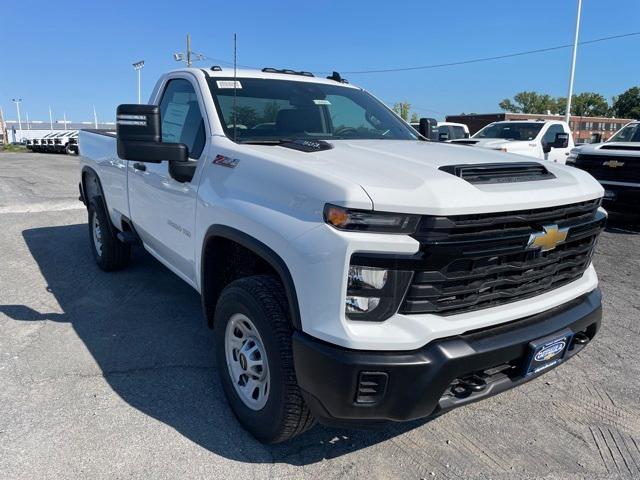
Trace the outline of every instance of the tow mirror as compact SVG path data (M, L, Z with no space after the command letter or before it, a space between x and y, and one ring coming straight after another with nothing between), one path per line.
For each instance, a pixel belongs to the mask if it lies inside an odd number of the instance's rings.
M430 140L432 129L437 126L437 121L432 118L420 118L419 122L419 126L418 130L421 135Z
M551 145L552 148L567 148L569 144L569 134L567 133L556 133L555 139L553 143Z
M117 153L121 159L141 162L158 163L163 161L176 162L186 162L188 158L188 149L186 145L179 143L166 143L162 141L160 110L158 106L152 105L124 104L118 106L117 111L116 125L117 141Z

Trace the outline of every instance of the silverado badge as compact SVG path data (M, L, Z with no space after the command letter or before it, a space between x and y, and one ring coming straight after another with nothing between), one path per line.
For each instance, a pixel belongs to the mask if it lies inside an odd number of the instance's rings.
M542 227L544 231L531 234L526 248L538 248L543 252L553 250L559 244L566 240L569 228L558 229L558 225L546 225Z
M624 166L625 162L620 162L616 160L611 160L603 162L602 166L607 166L611 168L615 168Z

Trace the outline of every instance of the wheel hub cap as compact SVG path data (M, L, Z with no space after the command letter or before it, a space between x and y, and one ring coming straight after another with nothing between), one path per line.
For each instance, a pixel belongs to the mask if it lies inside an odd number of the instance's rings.
M265 406L270 390L270 376L266 352L260 334L251 320L245 314L234 314L228 322L225 333L225 357L230 378L236 392L245 405L253 410L260 410Z

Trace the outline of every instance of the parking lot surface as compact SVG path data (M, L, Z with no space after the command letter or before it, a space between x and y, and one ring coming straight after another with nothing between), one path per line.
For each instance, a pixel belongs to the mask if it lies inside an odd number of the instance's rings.
M594 261L604 294L605 316L600 334L593 343L570 362L521 387L476 404L455 410L433 421L389 426L373 431L336 430L319 426L286 444L263 446L242 430L229 409L216 375L212 334L205 326L197 293L139 248L128 270L107 275L95 266L89 247L85 209L77 200L78 158L61 155L0 153L0 479L50 478L233 479L257 478L388 479L419 479L640 478L640 238L635 227L620 223L609 227L601 238Z

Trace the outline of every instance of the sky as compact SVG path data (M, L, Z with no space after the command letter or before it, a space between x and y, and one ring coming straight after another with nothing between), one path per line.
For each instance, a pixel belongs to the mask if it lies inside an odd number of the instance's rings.
M113 121L117 104L137 101L137 75L131 64L144 59L142 75L142 100L147 100L160 73L180 67L171 54L185 51L185 34L192 34L192 50L210 57L194 65L205 68L233 59L233 33L238 35L238 65L300 69L316 72L350 72L446 63L569 44L573 41L577 0L520 0L394 1L324 0L320 2L282 1L225 2L215 1L85 1L5 0L0 25L3 59L0 63L0 104L8 121L18 118L11 98L22 98L21 112L32 120L48 120L48 107L52 107L54 119L92 121L94 105L100 121ZM498 101L524 90L534 90L556 96L567 96L571 48L467 65L389 73L343 74L350 82L363 87L390 105L406 100L419 115L443 119L446 114L498 112ZM609 99L640 82L640 35L579 47L574 92L597 91ZM587 40L640 31L640 0L584 0L580 39Z

